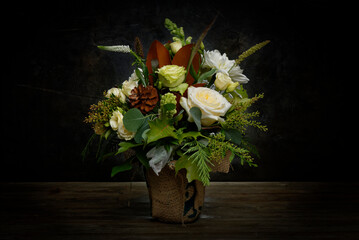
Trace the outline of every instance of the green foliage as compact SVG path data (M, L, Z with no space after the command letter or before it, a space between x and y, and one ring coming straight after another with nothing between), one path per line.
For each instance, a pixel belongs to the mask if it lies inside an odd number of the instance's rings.
M227 141L225 141L225 135L221 133L219 133L217 134L209 137L209 139L208 148L210 153L209 158L210 161L213 162L217 162L224 158L226 154L226 153L230 148L231 147L229 142Z
M199 132L201 129L201 120L202 114L201 110L197 107L192 107L190 110L190 114L191 114L196 125L198 129Z
M185 155L182 155L176 162L175 167L176 175L180 169L186 169L186 177L188 181L188 182L192 182L193 180L197 180L202 181L200 176L199 175L199 171L196 165L195 165L191 163L193 162L188 159L189 157Z
M245 132L247 127L252 126L258 128L259 130L266 131L268 130L266 126L261 124L261 122L251 119L258 117L260 113L257 111L249 113L246 110L254 103L265 96L263 94L259 94L252 98L236 98L230 99L231 105L232 103L232 108L227 113L225 122L221 123L222 127L225 129L238 129L243 135Z
M236 129L223 129L224 135L225 135L225 139L234 143L237 145L240 145L242 140L242 135L240 131Z
M145 118L139 109L135 108L132 108L124 114L123 121L125 127L128 131L135 132L139 129L144 122L145 120Z
M167 93L161 96L160 105L160 115L166 115L166 117L171 118L177 113L176 106L177 103L175 95L171 93Z
M88 117L85 118L84 122L89 123L94 123L92 124L99 123L104 123L102 124L108 123L112 115L113 111L118 110L118 108L122 108L123 109L127 108L120 100L118 97L111 96L111 97L100 101L96 104L94 104L90 106L90 110L88 114Z
M239 65L243 60L257 51L266 45L271 41L267 40L265 41L264 41L251 47L251 48L241 54L236 61L236 65L237 64Z
M219 133L209 138L208 149L210 153L209 158L211 162L217 161L215 162L217 162L222 160L226 155L227 151L231 151L233 157L233 153L234 154L240 158L241 164L243 166L245 162L246 163L250 166L255 167L257 167L257 164L253 163L254 158L250 155L250 151L244 148L234 144L227 140L226 141L226 137L223 133Z
M177 25L169 19L167 18L166 17L164 25L170 32L173 37L173 41L179 41L181 42L183 46L191 43L191 41L192 37L188 37L186 40L184 32L183 27L177 27Z
M120 147L117 152L116 155L124 152L131 148L136 147L141 145L143 144L136 144L129 142L124 141L122 142L121 142L117 145Z
M165 117L161 119L158 118L152 121L149 121L150 130L147 133L147 143L150 143L166 137L171 137L177 139L178 139L178 137L175 131L176 130L172 125L170 119L169 119Z
M112 168L111 177L113 177L117 174L121 172L127 171L132 169L132 165L131 162L127 162L121 165L117 166L116 166Z
M195 178L201 181L205 186L209 185L209 181L210 177L209 173L211 169L208 165L212 164L209 159L209 154L208 150L206 146L208 142L204 139L199 141L195 140L194 141L185 143L182 149L187 151L185 151L184 155L187 156L183 161L187 160L186 164L180 163L179 167L176 165L176 171L178 171L182 166L186 166L186 169L192 173L191 179ZM189 162L191 163L189 166Z

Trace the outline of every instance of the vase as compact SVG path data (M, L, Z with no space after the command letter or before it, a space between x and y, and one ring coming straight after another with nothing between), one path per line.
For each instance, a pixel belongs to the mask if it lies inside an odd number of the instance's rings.
M162 222L173 223L190 223L195 221L199 218L204 202L205 188L201 182L196 180L188 183L186 176L186 170L182 169L177 173L167 165L166 165L157 176L151 168L146 170L146 180L151 206L151 214L153 218Z
M212 172L213 173L218 172L223 173L227 173L229 172L230 164L230 157L232 153L231 151L227 151L225 157L222 159L213 162L213 166L211 166Z

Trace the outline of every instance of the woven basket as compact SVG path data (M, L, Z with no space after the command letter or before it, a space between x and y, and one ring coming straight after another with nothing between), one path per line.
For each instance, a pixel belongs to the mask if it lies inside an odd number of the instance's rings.
M153 218L163 222L176 223L188 223L193 222L198 219L202 209L204 201L205 188L201 182L195 180L189 183L188 182L186 176L186 170L184 169L180 170L176 176L175 171L171 169L166 165L157 176L150 167L146 172L146 178L149 195L151 202L151 214Z

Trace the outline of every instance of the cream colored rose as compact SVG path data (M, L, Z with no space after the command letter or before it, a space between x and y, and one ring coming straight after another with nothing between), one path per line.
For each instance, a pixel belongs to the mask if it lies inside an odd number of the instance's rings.
M181 106L185 109L189 116L187 121L193 122L193 119L190 113L190 109L193 107L197 107L202 111L201 124L204 126L208 126L212 124L217 121L224 121L220 116L224 116L231 106L231 105L221 94L214 90L208 88L202 87L198 87L196 88L192 86L188 88L188 98L181 97L180 102Z
M157 72L159 76L159 80L162 82L163 86L168 87L175 87L179 85L184 82L185 78L186 72L185 68L183 66L171 65L166 65L162 67L157 71Z
M135 136L135 132L131 132L126 129L123 123L123 115L120 111L116 110L118 111L114 111L110 120L110 125L113 130L117 131L118 137L121 139L130 140Z
M216 78L214 83L216 87L220 90L226 90L228 86L232 83L233 83L230 77L226 74L220 72L216 74Z

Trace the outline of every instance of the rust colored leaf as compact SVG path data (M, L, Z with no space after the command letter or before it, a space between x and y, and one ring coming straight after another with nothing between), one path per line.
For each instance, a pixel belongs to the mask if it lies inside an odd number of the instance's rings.
M188 65L191 55L194 44L188 44L180 49L175 55L172 61L172 64L185 67L187 70ZM194 57L192 61L193 66L195 71L198 72L200 64L200 55L197 53ZM189 83L187 84L192 85L194 81L193 77L189 74L187 74L186 83Z
M159 68L163 66L171 64L170 56L168 51L164 46L164 45L157 40L156 40L154 41L153 41L149 49L146 60L146 65L148 69L149 74L153 73L151 62L153 60L157 60L158 62L158 66ZM150 75L149 76L149 85L153 85L153 77Z

